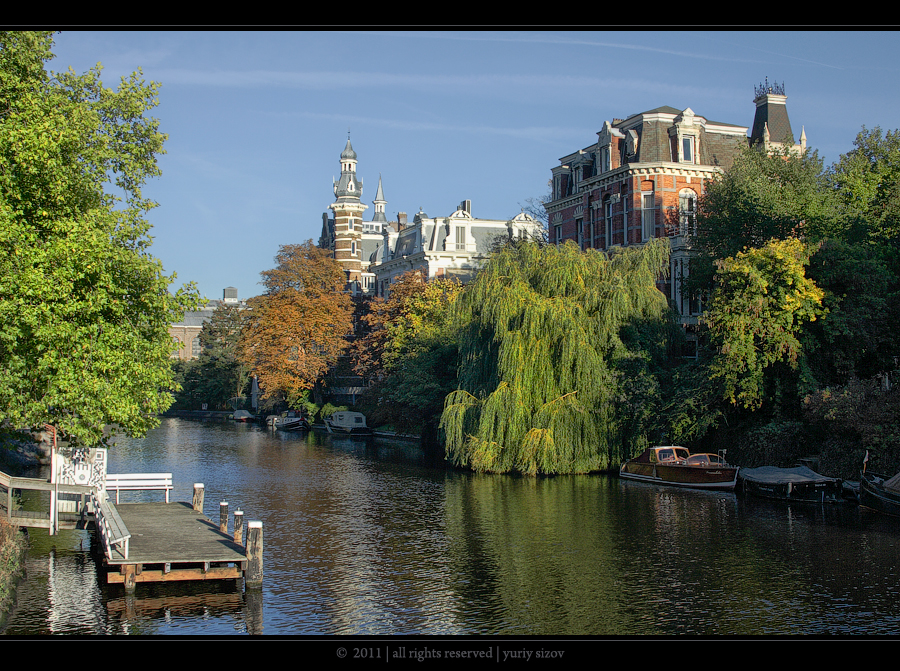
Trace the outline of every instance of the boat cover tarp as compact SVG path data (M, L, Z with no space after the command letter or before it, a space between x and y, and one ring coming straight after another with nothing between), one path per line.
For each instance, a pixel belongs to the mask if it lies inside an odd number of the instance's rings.
M884 488L892 490L900 493L900 472L898 474L889 479L885 480L883 484Z
M805 466L799 466L791 468L782 468L769 466L754 468L742 468L739 473L740 477L744 479L761 483L773 484L837 482L840 479L824 476Z

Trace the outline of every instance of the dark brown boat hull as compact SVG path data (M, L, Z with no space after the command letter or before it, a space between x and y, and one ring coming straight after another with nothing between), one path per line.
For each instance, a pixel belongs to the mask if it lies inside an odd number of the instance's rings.
M621 466L620 474L622 478L673 486L704 489L732 490L736 487L739 467L729 466L714 466L710 467L645 463L630 461Z

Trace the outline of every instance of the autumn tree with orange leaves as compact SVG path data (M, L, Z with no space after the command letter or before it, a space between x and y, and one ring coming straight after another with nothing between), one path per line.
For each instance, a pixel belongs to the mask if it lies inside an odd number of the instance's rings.
M317 388L328 371L347 347L347 336L351 333L353 308L351 298L343 291L346 281L343 270L327 251L317 247L311 239L305 243L281 246L275 258L277 267L260 273L267 292L247 301L251 311L240 341L240 357L256 374L264 398L285 400L290 405L298 404L304 391Z

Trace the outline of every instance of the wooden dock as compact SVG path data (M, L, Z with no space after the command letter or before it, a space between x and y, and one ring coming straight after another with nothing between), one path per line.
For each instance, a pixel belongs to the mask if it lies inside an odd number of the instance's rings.
M106 582L122 584L130 590L136 583L195 580L241 579L248 567L248 558L245 548L202 513L195 511L190 503L122 503L115 507L131 535L127 556L123 556L122 547L113 546L104 556L104 563L108 569Z
M246 588L261 588L263 574L262 565L263 546L262 522L251 521L244 527L243 511L233 511L233 535L229 535L228 502L219 503L219 520L217 524L204 515L204 484L195 482L193 503L168 503L168 495L172 487L170 474L120 474L107 477L110 487L115 487L115 504L104 488L90 485L54 483L41 478L19 478L0 472L0 515L15 526L49 529L52 536L62 529L89 529L96 532L97 550L109 584L123 584L127 592L133 592L137 583L195 580L242 580ZM119 503L119 490L165 491L166 503ZM14 492L36 492L44 496L45 508L34 512L18 509ZM70 512L61 510L63 503Z

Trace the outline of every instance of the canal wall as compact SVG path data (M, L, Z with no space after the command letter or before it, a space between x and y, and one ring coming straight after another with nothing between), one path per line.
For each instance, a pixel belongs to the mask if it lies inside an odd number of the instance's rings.
M234 411L198 411L176 410L169 410L159 416L164 417L172 417L192 419L229 420Z

